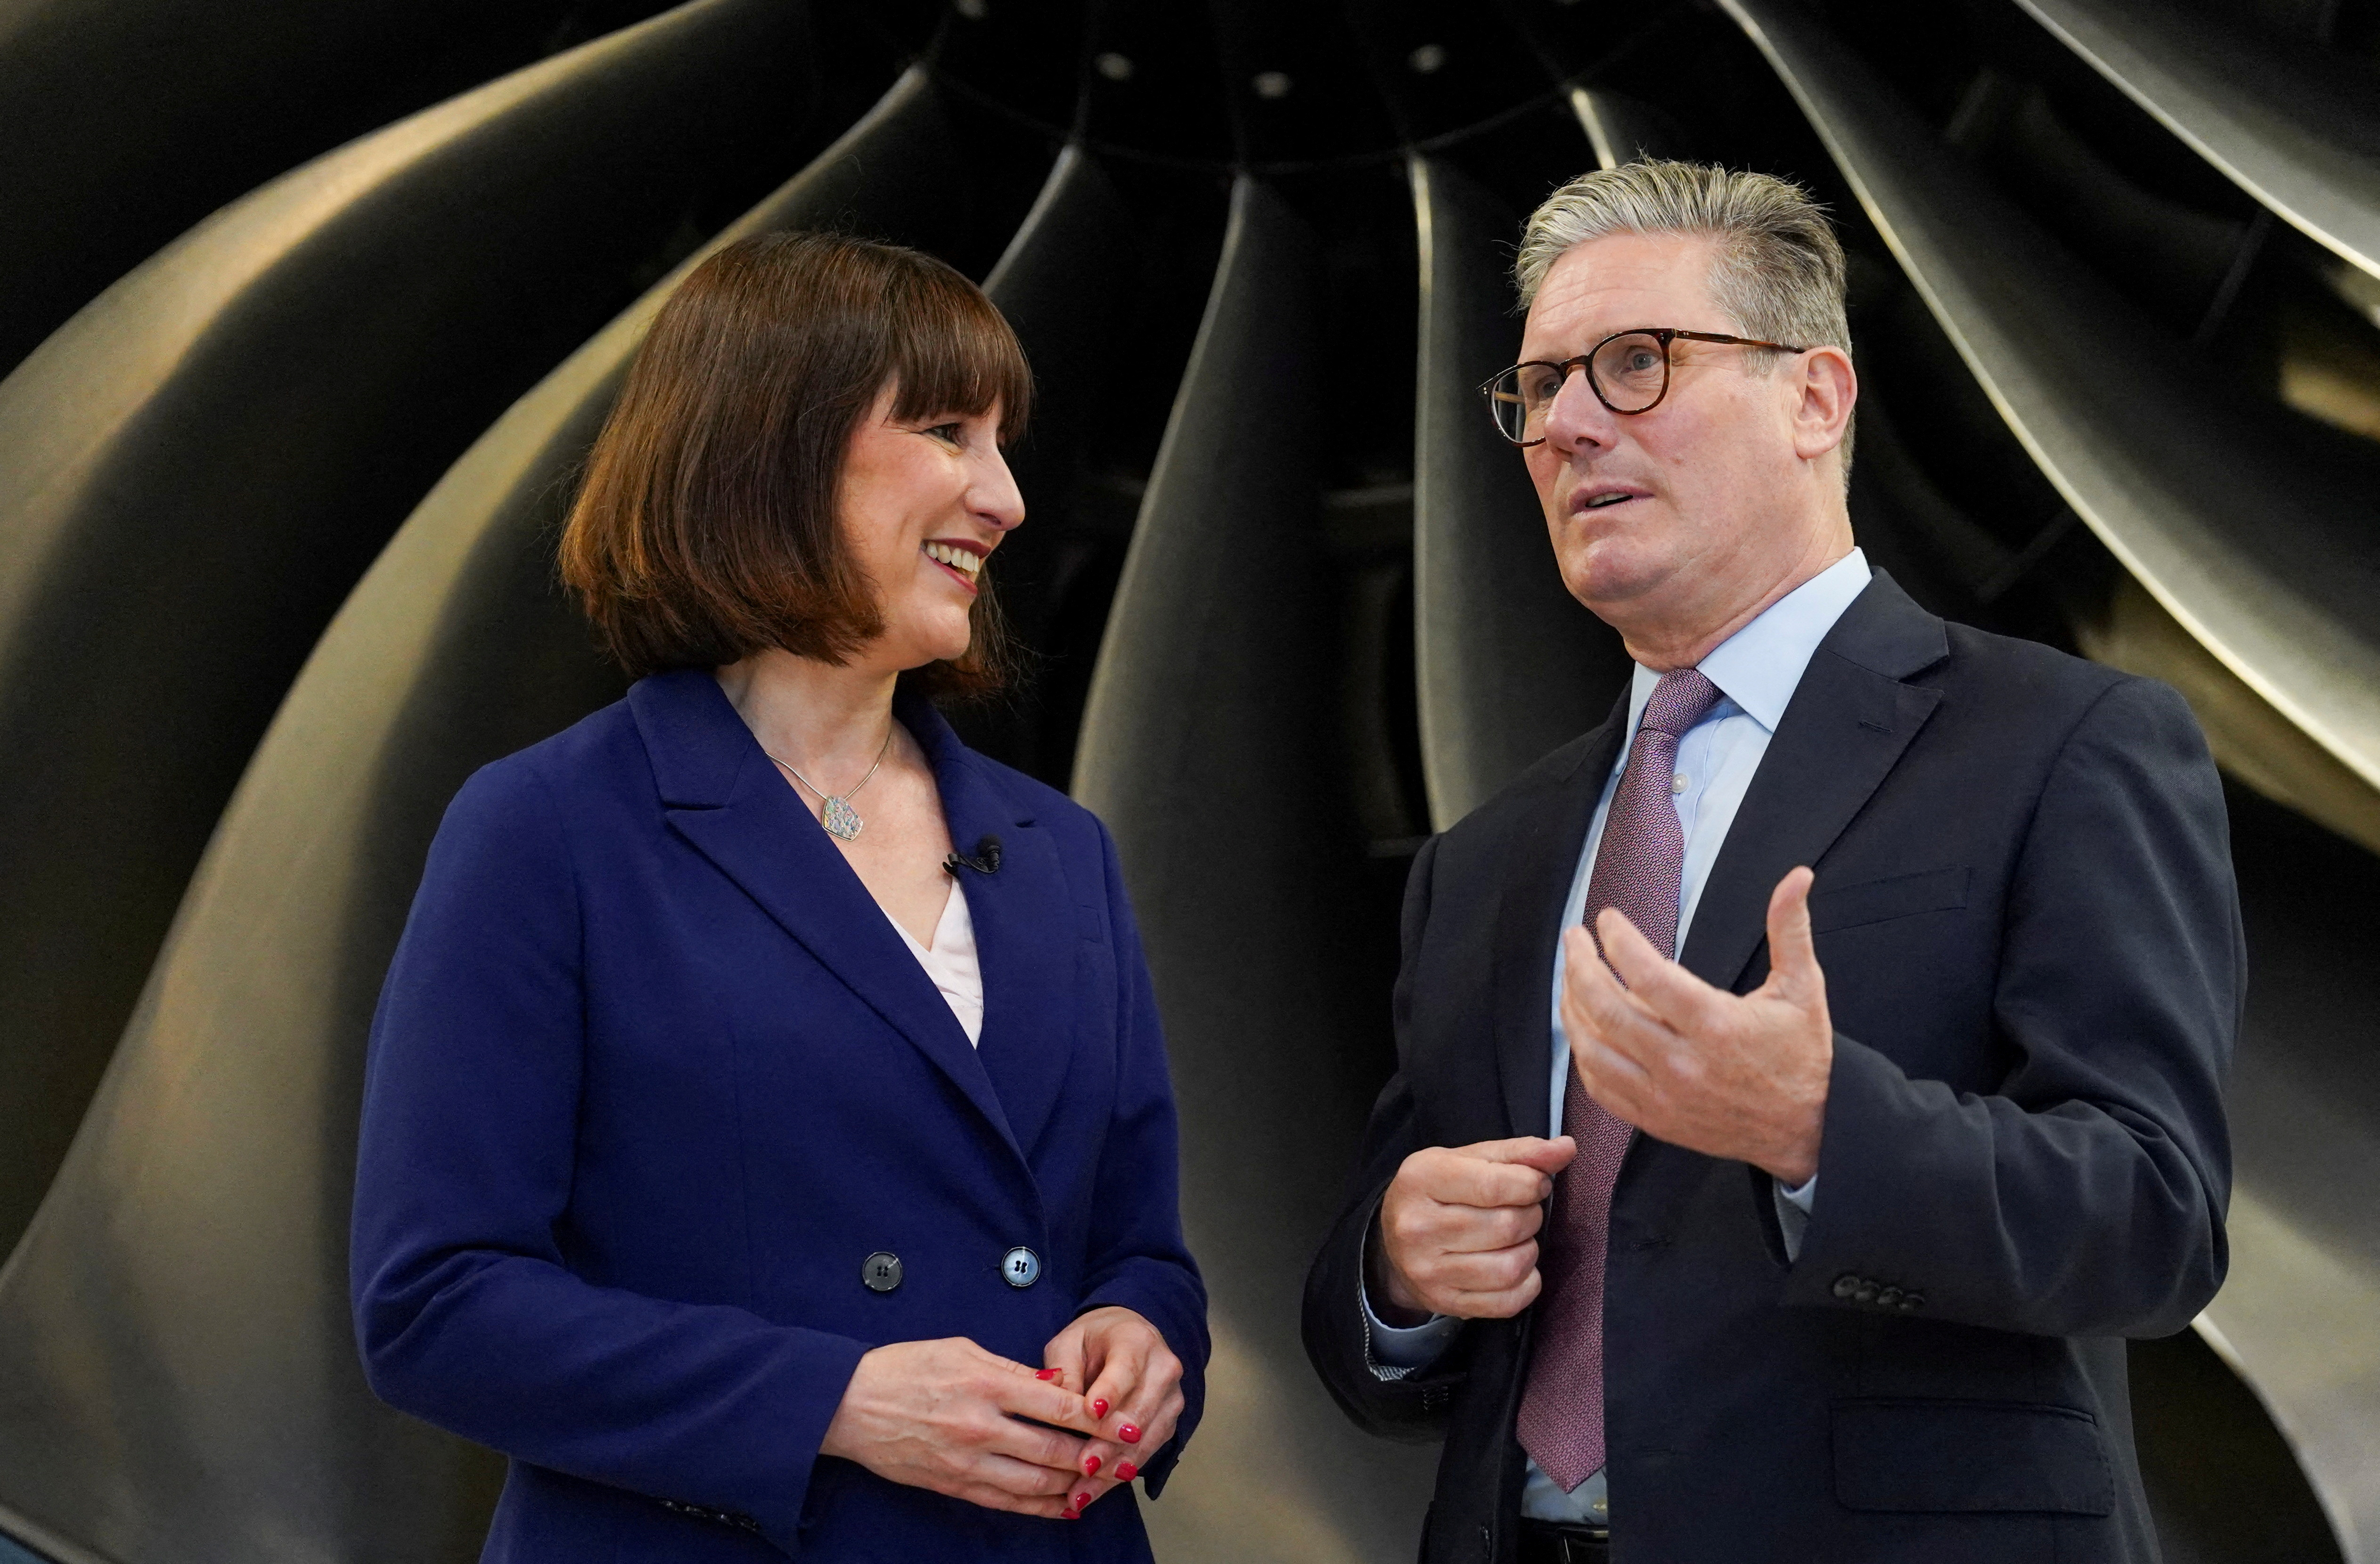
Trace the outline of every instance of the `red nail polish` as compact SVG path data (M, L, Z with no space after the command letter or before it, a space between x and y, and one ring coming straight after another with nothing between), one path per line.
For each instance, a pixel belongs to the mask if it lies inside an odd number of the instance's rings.
M1058 1377L1061 1371L1054 1368L1046 1368L1036 1373L1035 1376L1038 1380L1050 1381Z
M1126 1461L1119 1463L1115 1471L1115 1477L1121 1482L1131 1482L1137 1474L1138 1469L1132 1461Z
M1141 1437L1141 1431L1135 1425L1124 1424L1118 1430L1118 1438L1128 1444L1137 1444Z
M1095 1454L1087 1457L1083 1464L1087 1475L1097 1475L1102 1465L1102 1458Z
M1106 1417L1111 1405L1105 1398L1094 1398L1090 1403L1091 1409L1095 1417L1101 1418Z
M1079 1520L1079 1509L1069 1508L1061 1511L1061 1519L1071 1521Z
M1087 1492L1074 1496L1073 1504L1077 1513L1084 1509L1091 1502L1092 1496Z

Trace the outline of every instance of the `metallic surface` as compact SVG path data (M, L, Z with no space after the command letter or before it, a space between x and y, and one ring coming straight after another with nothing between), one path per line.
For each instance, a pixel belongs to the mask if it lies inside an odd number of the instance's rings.
M1209 1281L1214 1354L1201 1439L1148 1517L1167 1560L1354 1564L1402 1553L1416 1534L1431 1464L1426 1452L1381 1447L1349 1427L1305 1365L1297 1300L1306 1262L1334 1213L1387 1039L1385 996L1355 940L1363 858L1324 746L1332 669L1310 606L1321 593L1318 316L1321 277L1316 239L1273 192L1245 176L1237 183L1215 286L1147 491L1084 721L1074 790L1112 830L1138 913L1168 1039L1183 1123L1184 1227Z
M2260 793L2373 852L2380 853L2380 794L2267 705L2183 630L2138 584L2128 579L2121 583L2102 613L2076 626L2079 641L2093 659L2171 684L2187 697L2222 768Z
M1096 655L1100 625L1068 622L1101 595L1090 577L1116 544L1075 513L1092 424L1099 418L1123 355L1135 349L1119 333L1119 301L1131 261L1130 214L1097 161L1072 144L1061 152L1033 207L983 286L1031 350L1036 398L1029 437L1008 457L1021 491L1029 497L1028 524L1002 540L995 588L1004 620L1020 641L1048 656L1087 663ZM966 742L1011 765L1063 785L1078 712L1065 696L1077 692L1083 678L1050 679L1047 671L998 708L958 714Z
M1582 129L1585 132L1598 167L1607 170L1643 159L1679 155L1672 148L1673 134L1646 105L1609 91L1591 91L1584 87L1572 89L1568 100Z
M637 272L664 258L697 191L761 104L789 91L801 13L768 0L698 0L675 11L498 80L305 165L218 214L108 290L0 383L0 942L11 971L0 1004L0 1247L15 1242L73 1132L226 796L315 637L411 503L501 408L637 291Z
M1415 158L1411 173L1419 245L1421 316L1416 379L1414 527L1416 693L1432 829L1450 827L1539 757L1599 721L1627 677L1628 661L1614 634L1578 604L1561 585L1542 513L1517 451L1496 431L1475 387L1512 360L1519 332L1498 247L1519 230L1517 218L1451 165Z
M2380 279L2380 97L2370 65L2252 30L2218 15L2192 11L2181 26L2171 6L2133 0L2016 0L2017 4L2217 169L2279 216L2364 273Z
M2373 452L2340 460L2298 438L2279 415L2208 395L2198 367L1971 172L1842 46L1794 7L1775 0L1722 0L1791 86L1876 228L2027 452L2131 575L2241 680L2367 782L2380 786L2380 600L2363 588L2362 523L2380 463ZM2232 527L2234 495L2257 495L2258 526Z
M2229 1279L2196 1326L2265 1405L2313 1485L2348 1564L2380 1561L2380 1054L2373 1047L2373 1017L2380 1012L2380 969L2371 958L2369 931L2380 919L2380 865L2276 807L2234 796L2234 841L2253 973L2244 1031L2228 1093L2238 1170L2228 1227L2232 1253Z
M315 0L253 0L229 6L204 0L0 0L0 98L6 127L0 152L0 375L109 285L211 212L310 158L437 101L665 7L657 0L518 0L499 7L461 0L395 0L381 5L323 5Z

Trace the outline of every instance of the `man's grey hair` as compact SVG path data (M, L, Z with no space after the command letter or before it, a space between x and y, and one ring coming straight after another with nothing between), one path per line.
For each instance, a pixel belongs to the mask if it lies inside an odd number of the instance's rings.
M1530 215L1513 265L1523 308L1531 305L1555 262L1577 244L1618 233L1706 236L1718 242L1708 284L1712 299L1732 321L1736 333L1803 348L1831 345L1850 355L1844 253L1823 208L1802 187L1772 176L1663 159L1633 163L1580 176L1555 191ZM1753 369L1767 373L1779 356L1746 349ZM1840 448L1848 476L1852 441L1848 426ZM1646 326L1682 324L1647 321Z

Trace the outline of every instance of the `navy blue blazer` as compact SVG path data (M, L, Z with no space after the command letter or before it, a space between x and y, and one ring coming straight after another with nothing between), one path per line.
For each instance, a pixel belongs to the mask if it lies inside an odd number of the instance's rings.
M1836 1033L1814 1212L1795 1255L1787 1253L1767 1174L1637 1134L1612 1193L1604 1316L1606 1428L1613 1558L1624 1564L2154 1564L2157 1555L2132 1439L2123 1340L2184 1329L2223 1280L2230 1156L2221 1090L2240 1014L2246 963L2220 782L2189 707L2165 685L1939 620L1880 573L1821 642L1783 716L1706 881L1680 963L1713 986L1746 993L1767 977L1764 912L1775 883L1797 863L1815 867L1810 915ZM1626 737L1626 694L1603 726L1555 751L1422 851L1409 878L1396 1012L1401 1069L1376 1106L1351 1198L1310 1274L1304 1325L1309 1354L1345 1411L1372 1431L1445 1442L1421 1554L1427 1564L1512 1564L1526 1460L1513 1434L1536 1317L1472 1322L1433 1368L1388 1383L1369 1370L1360 1298L1365 1238L1385 1187L1412 1150L1543 1133L1549 1116L1548 997L1561 911L1593 810Z
M1175 1118L1155 1005L1112 843L1096 818L1060 794L967 750L928 704L905 698L895 709L929 758L954 842L1001 838L998 872L966 878L987 1000L979 1048L706 672L645 678L619 703L473 776L448 809L382 997L368 1065L350 1264L356 1326L370 1383L389 1403L511 1457L486 1560L1146 1559L1149 1553L1128 1485L1072 1522L1002 1514L887 1481L818 1449L859 1356L879 1343L957 1336L1036 1365L1047 1340L1087 1308L1123 1304L1148 1317L1184 1363L1188 1406L1174 1440L1144 1461L1149 1493L1160 1488L1200 1414L1208 1346L1203 1285L1179 1229ZM862 1264L880 1250L903 1262L897 1289L870 1291ZM1029 1287L1003 1279L1002 1256L1022 1244L1042 1262Z

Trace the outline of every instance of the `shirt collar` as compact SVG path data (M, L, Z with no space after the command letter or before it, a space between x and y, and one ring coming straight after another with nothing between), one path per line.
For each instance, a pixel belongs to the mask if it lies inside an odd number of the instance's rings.
M1873 577L1863 551L1855 547L1850 553L1779 600L1702 660L1698 667L1731 703L1773 734L1808 663L1821 641ZM1639 664L1633 669L1629 731L1633 732L1661 675Z

